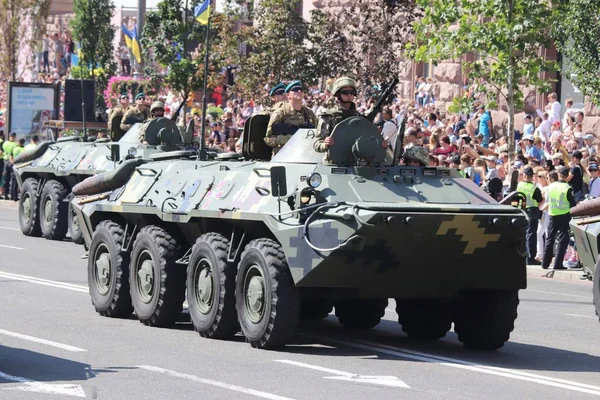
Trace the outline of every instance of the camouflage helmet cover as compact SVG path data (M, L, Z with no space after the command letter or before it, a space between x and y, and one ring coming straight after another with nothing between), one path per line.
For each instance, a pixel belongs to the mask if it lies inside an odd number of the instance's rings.
M415 160L421 163L423 166L427 166L429 162L429 154L427 150L423 147L419 146L413 146L405 149L403 157L410 160Z
M165 107L163 103L159 101L154 101L156 102L153 102L150 108L150 112L151 112L156 109L161 108L164 110Z
M355 89L356 90L357 88L356 81L353 79L349 77L342 77L338 79L332 84L332 86L331 91L333 95L337 95L338 91L345 87L351 87Z

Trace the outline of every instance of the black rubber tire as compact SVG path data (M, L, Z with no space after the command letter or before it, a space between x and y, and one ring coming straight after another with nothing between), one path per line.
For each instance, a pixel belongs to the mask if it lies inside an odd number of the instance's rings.
M299 318L299 296L281 246L275 241L268 239L257 239L252 241L246 246L239 263L236 281L236 307L242 332L252 347L263 349L273 349L283 346L291 341L295 334ZM258 322L253 322L250 318L246 303L245 278L254 265L259 270L265 284L262 317Z
M71 202L69 202L68 207L68 232L71 239L74 243L79 244L84 244L84 240L83 235L79 226L76 215L74 213L73 208Z
M65 200L69 192L61 183L55 180L48 180L45 184L40 195L39 206L40 223L42 235L44 238L52 240L64 240L68 229L68 204ZM51 219L47 225L45 222L46 218L45 211L45 203L48 199L52 204L52 214Z
M199 237L193 247L187 270L187 300L190 317L196 331L203 337L218 339L230 339L238 332L239 328L235 303L235 280L237 269L234 264L227 262L228 251L230 244L229 240L217 233L206 233ZM212 275L213 283L211 293L211 301L210 308L203 313L198 303L198 275L204 268L200 268L201 260L208 260Z
M133 311L129 289L129 259L130 253L121 251L125 233L125 231L123 227L115 222L106 220L99 223L94 232L90 246L88 261L88 284L92 303L99 314L108 317L121 318L129 316ZM96 280L97 276L95 269L97 258L107 249L110 259L110 280L108 293L102 294L98 288Z
M39 210L39 198L38 194L39 186L39 181L33 178L27 178L23 183L20 193L19 204L19 221L21 230L24 235L33 237L37 237L41 236L40 220L38 216ZM23 209L24 202L27 198L31 199L30 206L30 217L28 220L24 218L24 207Z
M472 290L461 292L459 296L453 303L453 310L454 330L465 347L487 351L492 351L500 348L509 340L510 334L514 329L514 322L517 317L517 309L519 302L518 291L514 290L499 291L489 290Z
M302 319L315 321L324 319L330 314L333 309L333 305L332 302L326 299L302 299L300 306L300 316Z
M173 325L177 320L181 313L185 296L186 270L184 266L175 264L182 255L182 251L175 238L162 228L153 225L142 228L136 237L132 250L130 262L130 290L133 307L138 319L144 324L149 326L166 327ZM138 282L137 267L141 256L144 252L148 253L153 264L153 272L154 278L151 299L146 303L142 299Z
M398 322L402 325L402 329L410 339L417 340L437 340L443 338L451 328L452 320L452 304L449 300L431 299L396 299L396 311L398 315Z
M600 321L600 260L599 260L596 265L593 278L593 302L595 306L595 311Z
M335 313L340 323L348 328L359 329L370 329L378 325L385 313L385 309L388 304L388 298L384 299L354 299L337 302L334 304L335 308Z

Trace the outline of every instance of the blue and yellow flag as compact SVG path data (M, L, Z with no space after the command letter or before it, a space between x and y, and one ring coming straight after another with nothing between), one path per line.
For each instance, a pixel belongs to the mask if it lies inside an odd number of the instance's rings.
M131 49L132 47L132 33L126 28L124 24L122 24L122 29L123 33L127 48Z
M196 6L194 10L194 16L197 21L201 24L203 25L207 25L208 23L209 18L210 14L210 0L206 0L201 4Z
M132 36L131 41L132 39L132 48L131 46L132 53L136 59L136 60L140 65L142 60L141 53L141 47L139 41L137 29L137 25L136 24L131 32Z

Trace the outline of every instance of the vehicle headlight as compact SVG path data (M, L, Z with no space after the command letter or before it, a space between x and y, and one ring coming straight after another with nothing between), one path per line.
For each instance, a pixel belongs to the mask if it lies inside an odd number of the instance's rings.
M130 157L134 157L137 153L137 149L134 147L132 147L128 149L128 154Z
M322 181L322 176L318 173L313 173L308 177L307 181L309 185L310 186L315 189L319 187L321 185Z

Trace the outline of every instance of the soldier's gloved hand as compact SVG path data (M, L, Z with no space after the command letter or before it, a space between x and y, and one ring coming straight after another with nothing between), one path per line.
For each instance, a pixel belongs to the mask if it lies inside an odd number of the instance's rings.
M389 147L389 141L387 140L383 140L382 142L382 146L385 150L386 149Z
M271 146L276 146L277 142L277 137L271 136L266 138L266 143Z
M334 139L330 136L329 136L324 139L324 144L328 147L330 147L334 145Z

